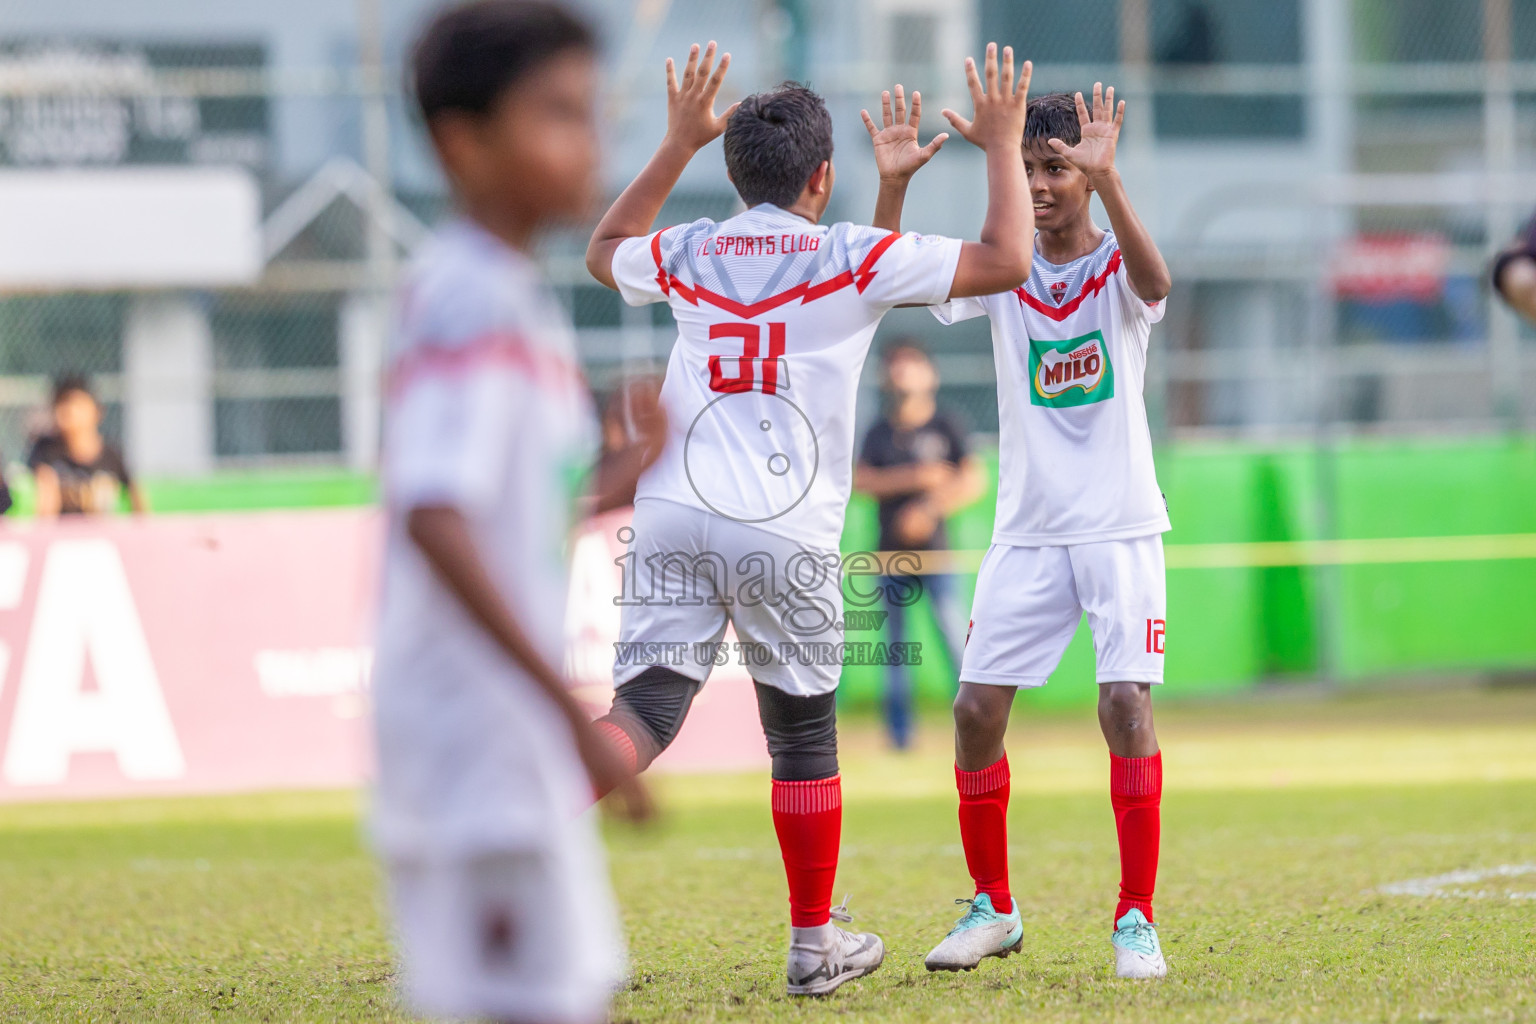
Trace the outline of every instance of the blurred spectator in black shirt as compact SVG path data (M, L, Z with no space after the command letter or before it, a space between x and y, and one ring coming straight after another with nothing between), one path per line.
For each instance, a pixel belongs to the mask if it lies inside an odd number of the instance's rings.
M36 439L27 462L35 478L37 516L102 514L116 510L125 491L133 512L147 511L145 498L129 473L120 449L103 438L100 431L102 410L84 377L70 376L57 380L52 399L53 430Z
M944 550L948 545L944 517L979 497L986 490L980 468L968 450L964 435L953 419L937 407L938 373L924 350L911 340L898 340L883 352L886 415L866 433L855 470L854 487L879 500L880 548L886 551ZM935 574L920 577L956 673L967 621L951 575ZM910 740L911 686L906 665L892 665L887 668L886 719L893 746L904 749ZM891 642L905 642L907 607L891 599L908 588L889 576L882 581Z

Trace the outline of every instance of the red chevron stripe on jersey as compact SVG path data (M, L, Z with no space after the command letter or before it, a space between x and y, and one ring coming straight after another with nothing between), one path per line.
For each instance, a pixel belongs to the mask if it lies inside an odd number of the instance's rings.
M1086 298L1101 291L1121 265L1121 251L1117 248L1110 257L1104 270L1098 275L1086 282L1078 295L1060 306L1056 306L1043 301L1028 292L1024 285L1014 289L1022 303L1053 320L1062 321L1075 312Z
M701 300L745 319L750 319L797 299L805 304L853 285L862 294L876 274L874 264L901 236L901 232L891 232L874 245L856 270L848 270L817 285L802 282L785 291L753 303L743 303L717 293L702 285L689 286L680 279L666 271L663 265L660 242L666 228L652 237L651 252L657 268L657 282L664 294L675 293L696 307Z

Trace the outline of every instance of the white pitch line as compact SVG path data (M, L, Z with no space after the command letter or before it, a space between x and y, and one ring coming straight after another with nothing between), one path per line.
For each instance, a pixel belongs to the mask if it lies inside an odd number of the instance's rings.
M1473 890L1460 887L1492 879L1536 875L1536 862L1483 869L1465 869L1429 877L1382 885L1376 891L1383 894L1422 897L1480 899L1536 900L1536 892L1506 890L1502 892L1483 889Z
M1536 559L1536 534L1499 534L1487 535L1165 545L1165 561L1168 569L1206 569L1451 562ZM897 575L923 575L977 572L985 552L984 548L943 551L909 552L875 552L884 571ZM845 570L861 570L855 561L845 566Z

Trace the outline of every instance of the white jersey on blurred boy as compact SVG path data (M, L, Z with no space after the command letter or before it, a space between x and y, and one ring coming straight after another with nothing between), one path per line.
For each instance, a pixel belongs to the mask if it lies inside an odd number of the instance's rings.
M507 1016L551 1020L584 1019L598 1013L621 972L622 953L600 848L590 820L591 789L560 711L467 614L405 532L410 509L443 504L461 510L507 604L552 665L563 664L565 553L574 489L592 460L595 426L567 315L524 257L467 220L444 228L422 251L404 289L397 342L391 361L383 470L388 528L374 690L379 769L374 808L376 837L387 863L408 965L408 987L416 1006L450 1016L480 1015L487 1006L502 1006ZM514 927L501 937L464 928L478 908L506 911L508 921L539 922L538 951L511 948L534 937ZM495 942L507 945L507 978L497 978Z

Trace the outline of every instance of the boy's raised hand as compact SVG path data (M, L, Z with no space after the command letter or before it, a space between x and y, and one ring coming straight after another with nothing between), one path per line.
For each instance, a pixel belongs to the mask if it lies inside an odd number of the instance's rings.
M872 140L875 159L882 182L904 183L934 156L948 138L948 133L941 133L933 138L927 146L918 146L918 131L921 114L921 93L914 90L909 118L902 84L894 87L894 113L892 91L883 92L881 105L883 128L878 129L867 110L861 110L861 115Z
M724 132L729 117L739 104L733 105L720 115L715 114L714 105L731 60L729 52L721 56L718 65L714 65L716 42L710 41L701 53L697 43L692 46L680 82L677 77L674 61L669 57L666 62L668 105L667 122L667 138L690 151L697 151Z
M984 78L979 76L973 59L966 58L967 81L975 107L974 119L966 120L953 110L945 109L942 114L966 140L985 150L997 146L1019 148L1022 143L1029 87L1032 76L1032 62L1025 60L1015 83L1012 47L1003 47L1000 68L996 43L989 43L985 54Z
M1116 145L1123 122L1125 104L1122 100L1116 109L1112 85L1106 92L1101 83L1096 82L1093 88L1093 108L1091 117L1081 92L1076 93L1075 98L1082 140L1075 146L1069 146L1059 139L1047 140L1051 148L1085 174L1092 181L1113 169Z

